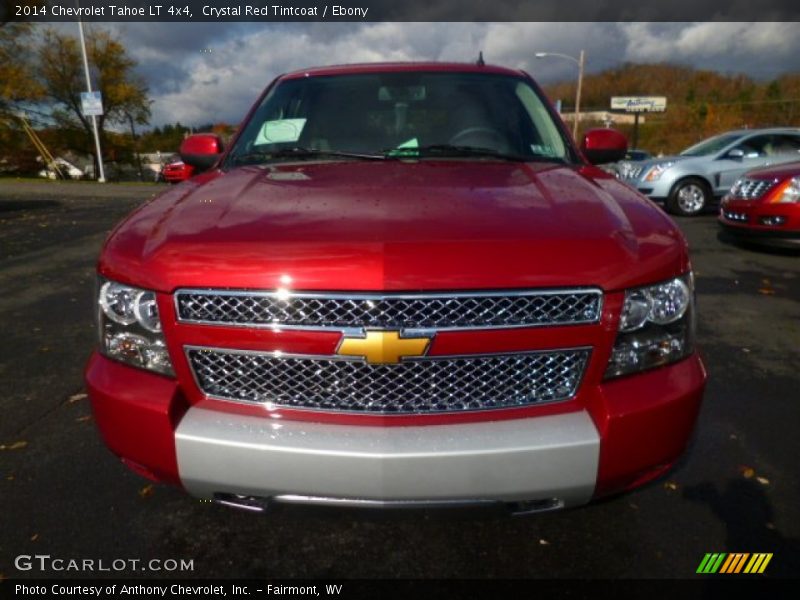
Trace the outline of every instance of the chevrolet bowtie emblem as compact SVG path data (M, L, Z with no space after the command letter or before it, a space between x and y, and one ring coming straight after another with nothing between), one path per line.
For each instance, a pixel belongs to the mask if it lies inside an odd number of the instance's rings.
M364 357L369 364L390 364L399 363L402 357L423 356L427 352L431 339L430 337L417 337L401 338L399 331L368 331L365 337L344 337L341 342L337 351L339 355Z

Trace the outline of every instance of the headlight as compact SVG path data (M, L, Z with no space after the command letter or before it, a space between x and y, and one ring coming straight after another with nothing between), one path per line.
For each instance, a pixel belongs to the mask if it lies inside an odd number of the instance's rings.
M134 366L168 375L174 375L161 328L155 293L112 281L101 280L98 295L98 322L100 350L105 356Z
M644 177L644 180L650 182L658 180L666 170L673 166L675 162L665 162L653 165L647 172Z
M652 368L680 360L691 354L694 348L694 294L692 273L656 285L627 290L620 318L619 331L605 375L607 379Z
M796 177L788 180L779 185L770 195L769 203L800 203L800 177Z
M642 328L648 321L656 324L665 325L680 319L688 308L690 300L690 292L687 283L681 278L677 278L661 284L626 291L621 315L620 326L620 332L629 332Z

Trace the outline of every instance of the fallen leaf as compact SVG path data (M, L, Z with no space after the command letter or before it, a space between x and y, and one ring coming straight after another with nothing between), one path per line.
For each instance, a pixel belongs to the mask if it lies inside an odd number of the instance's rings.
M67 401L69 403L74 403L80 400L87 398L87 394L85 393L78 393L69 397Z
M15 479L14 475L10 475L6 477L7 482L8 481L13 481Z
M737 440L738 438L739 437L735 434L730 434L729 439L733 440Z
M774 289L770 288L759 288L758 292L763 295L774 295L775 293Z
M90 415L84 415L86 416L82 416L75 419L76 422L84 422L88 421L92 419L92 416Z
M637 504L633 503L629 503L629 507L635 510L638 510L639 508Z
M739 470L742 476L747 479L753 478L755 474L755 472L753 468L746 466L740 466Z
M771 284L770 279L766 278L763 278L762 280L762 284L765 286L770 286Z
M678 484L672 481L669 481L664 483L664 487L665 489L673 491L678 489Z
M539 544L544 546L549 545L550 545L550 542L544 539L539 539Z
M742 351L746 353L750 353L752 351L748 348L744 347L743 346Z
M154 492L154 485L150 484L149 484L144 487L140 489L138 493L141 498L145 498L151 496Z
M24 448L28 445L28 441L18 441L8 445L0 445L0 450L16 450Z
M30 541L33 542L37 541L39 538L39 534L37 533L30 537Z
M759 483L766 486L767 485L770 483L768 479L760 476L755 479L759 482Z

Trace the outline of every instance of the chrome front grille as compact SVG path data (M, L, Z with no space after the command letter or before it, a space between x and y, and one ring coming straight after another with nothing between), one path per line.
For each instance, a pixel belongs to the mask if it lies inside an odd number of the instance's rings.
M189 347L186 352L200 389L209 396L248 403L279 407L377 414L409 414L470 411L524 406L541 403L567 400L574 395L580 383L590 352L586 348L541 352L449 357L428 357L406 360L396 364L368 364L362 361L321 356L293 356L274 353Z
M638 164L628 163L624 163L619 167L620 178L625 179L636 179L640 177L643 170L643 166Z
M179 290L175 295L176 310L179 321L185 322L268 327L345 329L350 328L399 329L425 328L438 330L597 323L601 314L602 292L596 289L550 290L508 292L470 292L447 294L375 294L293 293L215 290Z
M737 181L734 185L731 191L731 196L737 199L750 200L759 198L772 188L775 182L771 180L754 179L744 178Z

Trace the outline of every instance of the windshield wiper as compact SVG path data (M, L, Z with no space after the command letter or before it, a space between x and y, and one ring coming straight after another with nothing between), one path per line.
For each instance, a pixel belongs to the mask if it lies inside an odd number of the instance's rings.
M296 159L300 160L329 157L340 158L349 158L363 160L386 160L385 155L332 150L322 150L299 147L293 147L272 151L254 151L235 156L230 159L231 164L237 165L248 164L254 164L277 159Z
M389 158L438 157L477 157L494 158L511 161L520 162L535 160L542 160L563 163L563 159L545 155L525 155L504 153L499 151L484 147L442 144L435 144L426 146L414 147L392 148L381 151Z

